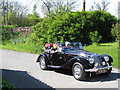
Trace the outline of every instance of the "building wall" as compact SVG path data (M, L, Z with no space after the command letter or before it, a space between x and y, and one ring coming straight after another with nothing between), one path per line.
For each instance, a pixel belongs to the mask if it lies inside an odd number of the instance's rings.
M20 32L29 33L33 33L33 31L32 26L24 26L26 27L21 27L13 28L12 31L15 32Z

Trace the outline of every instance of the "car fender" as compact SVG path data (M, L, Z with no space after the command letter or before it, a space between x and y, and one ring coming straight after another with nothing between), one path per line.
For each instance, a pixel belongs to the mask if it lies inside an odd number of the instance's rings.
M49 64L49 62L46 54L44 53L43 53L39 55L36 62L39 62L39 59L42 55L44 57L47 64Z
M109 62L113 62L113 58L111 56L107 55L103 54L105 55L100 56L104 58L106 56L110 57L109 58Z
M72 67L73 63L78 62L80 63L85 67L89 66L89 64L86 59L85 57L74 57L71 59L67 62L66 61L66 65L65 63L62 67Z

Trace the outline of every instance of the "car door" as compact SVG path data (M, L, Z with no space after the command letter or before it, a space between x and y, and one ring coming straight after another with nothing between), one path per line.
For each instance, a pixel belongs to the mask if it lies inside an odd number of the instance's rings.
M70 51L66 51L65 55L66 61L68 61L74 57L76 55L73 55Z
M56 53L51 53L50 56L50 61L52 65L57 66L62 66L65 62L65 54L60 52L54 52Z

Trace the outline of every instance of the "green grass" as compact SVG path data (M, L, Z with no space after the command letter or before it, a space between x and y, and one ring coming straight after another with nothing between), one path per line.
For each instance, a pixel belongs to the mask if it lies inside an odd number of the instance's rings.
M112 43L102 43L98 46L92 45L87 46L85 49L86 50L94 53L101 54L101 55L105 53L108 55L109 55L113 58L113 62L112 65L116 68L118 68L119 67L120 69L120 62L118 67L118 43L116 42ZM40 51L40 46L39 45L35 45L30 43L28 44L24 44L22 43L14 45L12 43L8 43L5 45L0 45L0 48L5 49L17 51L24 52L35 53L39 54L43 52L44 51ZM120 58L120 55L119 56Z
M108 55L109 55L113 58L113 62L112 65L117 68L118 68L118 43L116 42L112 43L102 43L98 46L92 45L86 47L85 50L89 51L94 53L101 54L101 55L105 53ZM119 67L120 69L120 65L119 63ZM120 58L120 55L119 56Z
M1 77L3 76L0 76L0 80L3 82L0 82L0 86L1 84L0 88L5 89L9 89L14 90L12 89L16 90L16 87L10 83L10 82L3 78Z
M28 44L18 44L14 45L10 43L5 44L7 45L0 45L0 48L4 49L17 51L22 52L26 52L36 54L36 53L39 54L43 52L40 50L40 46L39 45L31 44L32 43Z

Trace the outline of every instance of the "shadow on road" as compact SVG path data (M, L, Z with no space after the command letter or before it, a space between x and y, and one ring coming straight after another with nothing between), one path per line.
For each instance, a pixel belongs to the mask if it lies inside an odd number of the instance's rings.
M55 72L58 73L59 73L72 76L72 74L71 70L63 69L56 69Z
M102 82L109 81L113 81L119 79L120 79L120 73L113 73L113 71L110 75L106 76L100 75L92 74L92 76L91 78L88 72L87 77L85 82L96 82L101 81ZM54 71L57 73L59 73L72 76L72 74L71 70L59 69Z
M119 79L120 79L120 73L113 73L112 71L112 73L106 76L101 75L97 75L93 74L92 77L88 77L87 80L89 82L96 82L101 81L102 82L109 81L113 81Z
M43 82L38 80L31 76L25 71L12 70L2 69L0 69L0 72L2 70L2 75L3 77L14 85L15 85L15 87L20 89L23 88L39 88L40 89L45 88L49 88L49 90L55 90L53 88Z

